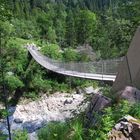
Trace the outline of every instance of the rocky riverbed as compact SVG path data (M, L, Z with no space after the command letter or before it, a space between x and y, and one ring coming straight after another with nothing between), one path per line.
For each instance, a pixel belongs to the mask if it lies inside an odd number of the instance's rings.
M64 121L67 119L74 117L75 114L78 114L86 109L88 105L88 102L84 100L86 100L86 96L83 94L78 94L56 93L50 96L44 95L39 99L37 101L33 101L26 104L22 104L15 106L17 107L12 107L9 109L10 115L11 113L10 117L11 131L17 130L21 129L20 130L26 129L30 135L30 140L34 140L35 138L34 136L36 131L51 121ZM8 134L7 126L6 124L6 120L0 120L0 129L4 134ZM86 89L87 90L87 94L91 93L89 92L93 93L93 89L91 87Z

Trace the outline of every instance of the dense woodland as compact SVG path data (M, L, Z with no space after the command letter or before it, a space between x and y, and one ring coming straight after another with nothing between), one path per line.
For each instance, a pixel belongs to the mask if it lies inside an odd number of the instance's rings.
M57 75L46 70L40 66L29 56L27 51L23 46L29 43L34 43L41 47L41 51L46 55L52 58L64 61L91 61L87 54L78 54L75 50L79 46L83 46L87 44L92 47L93 52L96 53L96 59L109 59L121 57L125 55L129 46L131 40L136 29L140 24L140 0L0 0L0 61L0 69L1 73L0 78L0 86L4 85L6 86L8 101L11 106L17 104L18 100L21 96L23 97L35 99L42 94L47 92L52 93L56 91L69 91L78 86L91 85L97 86L97 82L83 80L71 78L71 84L69 84L70 81L68 77ZM2 100L3 98L2 88L0 88L0 94ZM95 137L95 131L91 134ZM74 140L82 140L81 138ZM0 116L2 116L1 112Z

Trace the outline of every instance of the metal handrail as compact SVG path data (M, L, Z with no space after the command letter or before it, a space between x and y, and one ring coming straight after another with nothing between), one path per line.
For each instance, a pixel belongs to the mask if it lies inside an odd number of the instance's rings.
M27 48L30 53L35 60L41 65L46 68L52 71L62 74L70 76L72 76L84 78L102 80L114 81L116 76L117 72L118 65L122 62L123 58L114 59L110 60L103 60L91 62L66 62L52 59L40 53L35 45L28 45Z

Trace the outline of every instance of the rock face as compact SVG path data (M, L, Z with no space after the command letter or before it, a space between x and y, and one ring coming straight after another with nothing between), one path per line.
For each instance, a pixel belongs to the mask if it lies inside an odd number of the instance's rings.
M13 130L22 129L20 130L27 129L28 133L32 133L34 132L42 127L50 121L65 121L66 119L74 117L74 114L77 114L83 111L87 108L87 103L84 102L85 98L83 94L82 95L76 94L56 93L51 96L47 97L48 96L43 96L42 98L37 101L34 101L27 104L22 105L18 105L15 107L10 108L10 112L13 114L9 117L10 119L11 128L12 132ZM6 126L6 120L0 120L0 129L4 134L8 133Z
M104 109L104 108L109 106L110 104L111 106L111 99L108 98L104 96L100 93L96 94L92 97L91 103L90 103L86 113L87 125L87 126L92 125L94 125L95 124L97 119L97 115L98 115L100 114L102 109Z
M119 98L122 98L128 100L130 102L140 102L140 90L137 89L137 88L129 86L126 86L128 87L124 87L126 88L119 93Z
M140 121L130 116L125 116L127 117L122 118L115 126L109 134L109 140L140 140Z

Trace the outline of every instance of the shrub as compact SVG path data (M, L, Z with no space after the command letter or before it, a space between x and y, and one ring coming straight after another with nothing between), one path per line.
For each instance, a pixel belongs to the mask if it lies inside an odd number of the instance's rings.
M11 91L15 90L17 87L22 87L25 85L23 83L18 76L11 75L7 75L6 78L6 82L8 86Z
M83 127L82 123L79 119L75 119L77 120L73 120L68 122L50 122L47 126L43 128L38 132L39 140L83 140Z
M134 117L138 118L139 120L140 118L140 103L136 103L132 105L129 112L131 116L132 115Z
M26 94L25 92L23 96L28 99L36 100L38 98L38 94L37 94L34 92L26 92Z
M115 104L111 107L109 107L103 110L103 114L102 116L98 114L97 119L97 124L89 129L88 132L89 137L87 138L90 140L94 139L95 140L108 140L108 133L113 127L118 120L124 116L129 114L131 106L130 106L128 102L123 100L119 104Z
M7 110L3 109L0 109L0 118L5 118L8 114Z
M38 134L39 140L65 140L65 133L67 133L67 132L69 128L69 127L66 123L52 122L50 123L45 127L40 130Z
M13 140L29 140L28 135L26 130L23 131L19 130L14 132Z
M42 91L42 92L46 92L52 89L50 82L47 80L43 79L43 76L39 74L36 74L33 78L31 87L35 89L37 92Z
M63 54L64 60L67 61L77 61L78 59L78 53L74 50L69 48L65 50Z
M7 136L2 134L0 131L0 140L6 140Z
M52 44L48 43L42 47L41 50L43 53L43 54L48 56L49 58L56 59L56 60L59 59L59 60L62 59L62 55L60 51L60 47L56 44Z
M83 140L83 126L81 121L77 120L76 120L72 123L71 127L71 131L68 139L71 140Z

